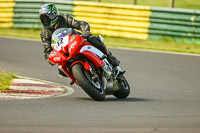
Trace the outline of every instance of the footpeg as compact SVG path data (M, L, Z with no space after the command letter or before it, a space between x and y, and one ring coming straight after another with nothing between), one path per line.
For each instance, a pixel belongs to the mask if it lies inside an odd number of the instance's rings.
M102 60L108 57L104 54L100 59Z

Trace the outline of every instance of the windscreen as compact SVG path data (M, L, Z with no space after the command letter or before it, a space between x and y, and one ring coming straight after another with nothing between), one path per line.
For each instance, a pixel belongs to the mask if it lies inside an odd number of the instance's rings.
M54 32L52 35L52 44L55 44L59 38L63 37L69 34L72 34L72 28L60 28L55 31Z

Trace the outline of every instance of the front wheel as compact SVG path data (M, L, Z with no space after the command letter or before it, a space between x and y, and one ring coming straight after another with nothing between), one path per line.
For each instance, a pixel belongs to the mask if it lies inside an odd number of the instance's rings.
M114 96L120 99L123 99L129 96L130 92L130 87L128 82L124 76L122 76L119 78L118 79L119 90L118 91L114 93Z
M79 86L92 98L97 101L103 101L105 98L105 94L104 90L101 86L101 82L97 78L95 79L87 72L82 65L83 64L78 63L76 64L72 67L72 71L73 75L77 81Z

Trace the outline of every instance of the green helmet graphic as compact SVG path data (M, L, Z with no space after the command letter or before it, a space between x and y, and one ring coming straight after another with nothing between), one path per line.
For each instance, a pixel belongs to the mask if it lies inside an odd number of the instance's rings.
M51 4L46 4L42 5L39 11L40 19L41 22L45 28L49 28L53 26L57 23L59 12L58 10L53 3L49 3Z

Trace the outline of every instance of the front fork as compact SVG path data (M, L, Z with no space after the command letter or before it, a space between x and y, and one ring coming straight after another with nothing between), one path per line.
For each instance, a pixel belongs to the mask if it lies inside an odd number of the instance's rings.
M115 91L119 90L118 81L116 79L117 75L110 64L107 60L106 57L104 60L103 58L104 65L102 66L103 72L102 77L102 81L103 87L106 92L106 94L112 94L114 90Z

